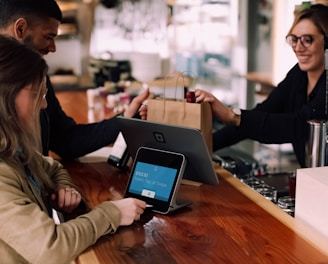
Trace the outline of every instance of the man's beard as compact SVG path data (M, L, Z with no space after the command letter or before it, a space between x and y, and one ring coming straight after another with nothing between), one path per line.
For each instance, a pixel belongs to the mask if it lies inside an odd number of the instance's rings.
M30 35L28 36L23 39L23 43L27 46L28 46L34 49L40 53L41 55L45 55L49 52L48 51L40 49L37 48L34 44L32 35Z
M27 37L23 39L23 42L24 44L33 48L35 48L33 44L33 40L31 35L27 36Z

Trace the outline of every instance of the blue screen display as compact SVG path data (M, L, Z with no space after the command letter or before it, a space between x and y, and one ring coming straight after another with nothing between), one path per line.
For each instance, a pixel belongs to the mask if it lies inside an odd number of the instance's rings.
M177 169L141 162L137 162L135 168L129 190L130 192L151 198L164 201L168 201L175 178L177 171Z

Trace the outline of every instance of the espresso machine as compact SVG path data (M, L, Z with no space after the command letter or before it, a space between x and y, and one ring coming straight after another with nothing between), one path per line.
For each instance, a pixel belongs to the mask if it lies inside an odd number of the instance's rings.
M328 140L328 133L327 129L328 123L328 67L328 37L325 37L324 41L325 57L326 86L325 107L325 112L326 120L308 120L309 130L309 136L306 147L306 153L307 157L306 164L307 167L320 167L328 165L327 158L328 160L328 146L327 148Z

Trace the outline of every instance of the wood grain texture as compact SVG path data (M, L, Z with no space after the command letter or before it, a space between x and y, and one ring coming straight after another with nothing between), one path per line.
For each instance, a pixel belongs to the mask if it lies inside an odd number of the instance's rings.
M182 198L192 200L191 206L169 215L156 214L148 211L143 215L141 220L128 227L121 227L116 234L103 237L91 248L97 257L98 263L328 263L328 256L297 233L237 189L219 173L220 185L214 186L204 184L200 186L182 185L179 192ZM127 174L116 169L105 163L88 163L70 162L64 164L71 174L74 182L80 186L90 205L92 207L105 200L115 199L109 189L113 188L118 192L123 195L128 178ZM87 263L82 255L78 263ZM262 206L270 202L261 197L264 202ZM286 218L291 218L288 214L284 214Z

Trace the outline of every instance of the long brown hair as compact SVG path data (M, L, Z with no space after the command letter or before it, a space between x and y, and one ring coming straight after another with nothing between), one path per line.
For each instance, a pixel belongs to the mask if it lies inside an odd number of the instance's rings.
M39 116L45 88L45 78L48 68L47 63L39 53L31 48L19 43L16 39L6 36L0 35L0 159L14 167L21 167L26 164L32 171L41 187L51 186L50 179L39 178L45 173L41 173L42 168L37 163L36 155L41 149L40 124L40 120ZM34 124L32 129L28 131L22 124L17 114L15 107L15 99L19 92L28 85L32 85L32 90L35 95L33 110L33 118Z

